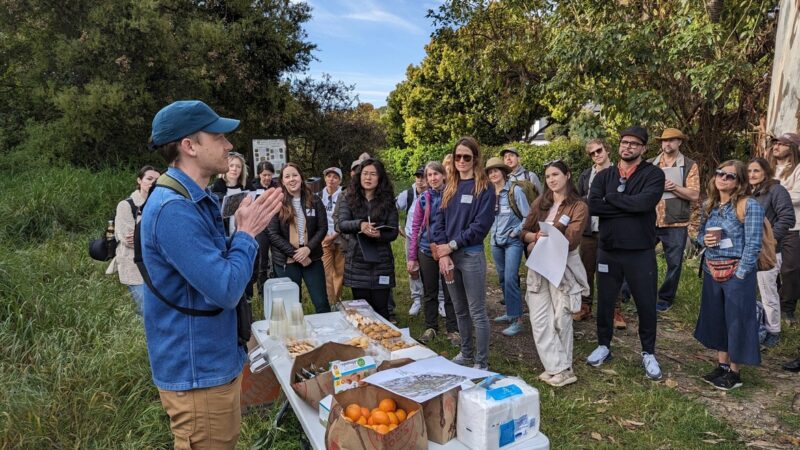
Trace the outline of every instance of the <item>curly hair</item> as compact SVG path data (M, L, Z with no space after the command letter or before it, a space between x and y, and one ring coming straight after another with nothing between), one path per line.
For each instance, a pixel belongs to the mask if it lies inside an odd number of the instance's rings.
M346 199L354 217L365 217L369 216L378 217L384 217L393 208L395 208L395 202L393 186L388 176L384 166L380 161L373 159L366 159L355 167L355 174L351 179L349 187L346 194ZM361 182L361 173L363 169L372 165L377 171L379 181L376 187L371 205L368 204L365 192Z

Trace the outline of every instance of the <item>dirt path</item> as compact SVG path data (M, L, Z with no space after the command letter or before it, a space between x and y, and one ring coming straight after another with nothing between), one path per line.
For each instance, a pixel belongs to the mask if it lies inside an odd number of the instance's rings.
M745 383L751 382L756 386L728 393L714 389L700 379L699 375L711 369L715 363L714 355L698 343L692 336L693 331L680 322L660 316L658 326L657 353L665 375L662 383L705 405L709 413L729 423L747 447L757 449L777 449L800 448L800 432L785 425L778 417L783 412L800 413L800 376L781 370L780 366L785 360L762 352L762 366L743 371ZM502 342L503 351L510 357L517 357L524 361L531 361L537 373L543 369L536 352L528 321L523 332L510 339L501 334L504 325L492 323L492 343ZM636 330L638 325L632 305L624 305L625 317L628 323L627 330L615 332L615 356L633 364L638 363L640 346ZM595 321L575 323L576 348L579 342L591 346L596 340ZM498 302L502 295L497 287L488 287L487 298L490 318L504 314L504 306ZM580 361L586 357L576 350L575 361ZM715 438L712 433L706 442L714 444Z

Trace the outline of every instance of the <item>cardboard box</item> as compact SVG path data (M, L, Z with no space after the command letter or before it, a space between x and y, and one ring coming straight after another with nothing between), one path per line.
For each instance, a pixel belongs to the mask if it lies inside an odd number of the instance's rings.
M320 422L323 427L327 427L328 421L333 400L333 395L329 395L319 401L319 408L318 413Z
M428 448L428 438L424 418L421 412L422 406L418 403L392 393L376 386L366 385L361 387L353 389L334 395L334 400L332 405L325 436L326 447L330 450L411 450ZM408 412L417 411L400 424L397 428L386 434L381 434L367 427L347 421L342 414L344 406L355 403L369 407L376 407L383 398L393 398L399 407Z
M330 370L320 374L309 380L298 380L297 374L301 369L310 367L312 363L317 367L328 368L331 362L339 360L348 360L364 356L364 350L356 347L332 342L328 342L309 352L296 357L291 370L292 387L296 394L313 408L317 409L320 400L326 396L334 393L333 375Z
M331 371L333 376L334 394L363 385L363 379L375 372L376 366L375 360L370 356L363 356L351 360L334 362L331 366Z

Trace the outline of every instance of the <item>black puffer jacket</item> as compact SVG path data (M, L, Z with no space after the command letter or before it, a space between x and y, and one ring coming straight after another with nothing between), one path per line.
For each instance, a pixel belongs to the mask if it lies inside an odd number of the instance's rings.
M394 259L391 247L391 242L398 238L398 226L399 220L396 205L392 201L390 208L381 218L366 211L352 211L345 195L338 202L338 228L340 232L352 236L347 241L345 257L344 285L352 288L371 289L379 289L395 287ZM356 236L360 230L361 223L367 220L368 216L375 225L388 225L394 228L380 230L380 238L369 238L362 234L359 238L372 240L376 245L380 260L377 264L365 261Z
M310 250L310 258L313 260L319 260L323 254L321 243L327 233L327 217L325 209L320 200L315 195L313 198L313 206L311 209L303 208L305 219L308 241L306 245ZM288 257L294 254L296 249L290 242L290 227L288 223L280 220L280 215L276 214L271 221L267 230L271 244L273 264L279 266L285 266Z

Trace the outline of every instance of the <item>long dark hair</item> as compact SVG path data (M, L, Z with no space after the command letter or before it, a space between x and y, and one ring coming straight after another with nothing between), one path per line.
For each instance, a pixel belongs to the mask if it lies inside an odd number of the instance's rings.
M302 205L307 209L313 208L314 197L309 187L304 181L305 179L298 165L294 163L288 163L282 168L280 181L280 185L284 195L281 209L279 214L280 220L289 224L293 224L295 219L295 212L292 203L293 196L290 194L284 185L282 180L283 172L288 167L294 168L299 174L301 181L300 196Z
M763 192L764 194L768 193L772 186L779 183L778 180L774 180L774 170L766 159L761 157L757 157L750 160L747 165L748 172L749 170L749 165L754 164L758 164L764 174L764 180L757 185L752 185L748 183L747 195L751 195L755 192Z
M569 177L566 187L566 195L562 205L567 206L582 200L576 189L571 176L572 172L564 162L559 160L550 163L545 166L545 174L547 169L552 167L558 169L560 172ZM539 206L540 210L545 211L549 211L552 207L554 203L554 194L545 181L544 185L544 189Z
M368 215L377 218L382 218L394 207L395 203L393 186L388 176L384 166L380 161L373 159L365 160L355 168L355 173L351 180L346 196L347 201L354 218L364 218ZM375 167L379 179L371 205L368 206L366 196L363 188L361 184L361 175L362 169L369 166Z
M160 171L153 166L151 165L146 165L139 169L137 176L137 182L136 189L139 190L140 188L138 180L142 180L148 171L155 171L159 173L160 175ZM155 185L155 183L152 184Z

